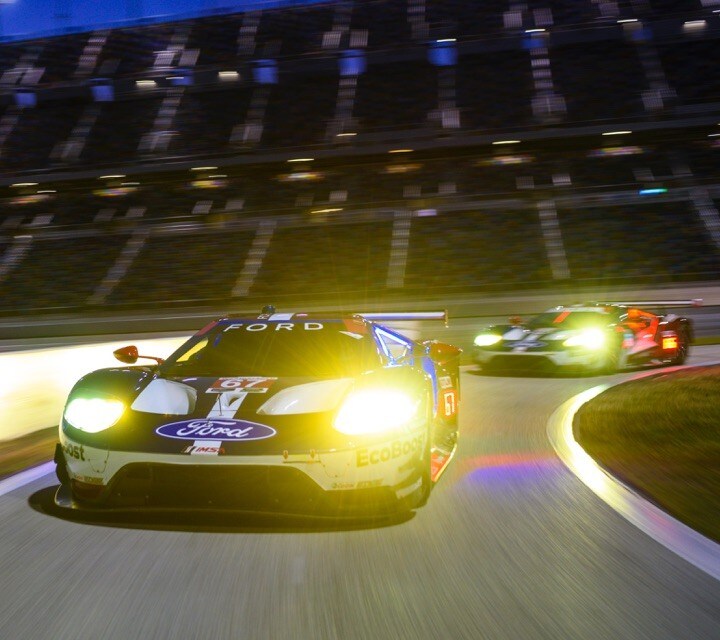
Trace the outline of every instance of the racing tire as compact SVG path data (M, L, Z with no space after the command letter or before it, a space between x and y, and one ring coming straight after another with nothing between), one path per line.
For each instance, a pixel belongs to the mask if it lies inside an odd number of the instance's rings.
M612 374L617 373L619 364L620 354L618 348L613 348L608 351L602 367L602 373L608 374Z
M57 479L59 480L60 484L66 486L70 486L70 478L66 467L64 461L56 463L56 467L55 471Z
M421 485L411 496L411 502L405 506L409 509L416 509L425 505L430 497L434 484L432 481L432 453L433 435L434 429L432 413L432 402L428 397L428 412L426 441L422 456L419 462L419 476L421 480Z
M670 365L678 366L684 364L689 354L689 341L687 332L681 329L678 333L678 348L674 357L669 362Z
M416 494L416 498L411 508L419 508L424 506L427 502L433 489L433 485L431 471L431 456L432 452L431 445L431 434L429 429L428 433L427 442L421 463L420 477L421 479L421 485Z
M621 347L619 343L615 342L609 347L594 373L602 375L610 375L618 372L621 353Z
M70 486L70 477L67 468L65 459L60 444L58 443L55 450L54 459L56 466L55 470L56 476L60 483L65 486Z

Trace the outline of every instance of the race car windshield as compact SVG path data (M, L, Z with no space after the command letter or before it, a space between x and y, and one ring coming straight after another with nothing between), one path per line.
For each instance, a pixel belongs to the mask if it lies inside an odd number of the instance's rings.
M341 377L354 375L378 365L379 359L372 340L369 336L348 331L342 322L269 322L222 324L209 333L192 338L178 349L161 367L161 372L167 375L198 376L218 376L241 375L284 377Z
M610 316L606 313L587 311L556 311L543 313L530 320L528 324L530 329L549 328L561 328L565 330L572 330L581 329L598 326L607 326L611 321Z

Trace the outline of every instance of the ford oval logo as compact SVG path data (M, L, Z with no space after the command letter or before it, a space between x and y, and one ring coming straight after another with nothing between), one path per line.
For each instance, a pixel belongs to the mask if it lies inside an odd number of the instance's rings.
M257 423L242 420L228 419L206 419L187 420L165 424L157 428L155 432L161 436L174 439L186 440L207 439L227 441L249 441L265 439L273 436L277 433L273 428Z

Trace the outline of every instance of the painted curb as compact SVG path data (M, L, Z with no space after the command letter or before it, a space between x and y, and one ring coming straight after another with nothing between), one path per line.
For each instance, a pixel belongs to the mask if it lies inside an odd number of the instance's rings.
M547 431L550 442L565 465L602 500L627 520L658 542L715 579L720 580L720 545L689 527L646 500L632 489L611 475L588 455L573 437L573 419L579 408L607 389L627 381L623 380L614 383L599 385L573 397L556 409L547 423ZM665 374L685 367L674 368L633 377L635 379ZM696 366L707 366L716 362Z

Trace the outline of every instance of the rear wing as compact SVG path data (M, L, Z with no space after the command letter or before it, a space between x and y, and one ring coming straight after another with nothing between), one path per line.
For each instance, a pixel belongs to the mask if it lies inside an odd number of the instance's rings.
M448 313L446 309L441 311L409 312L383 312L357 313L356 315L371 321L389 322L400 321L443 321L446 327L448 324Z
M687 307L701 307L704 299L696 298L698 299L682 300L656 300L634 301L618 301L607 303L608 304L618 305L630 307L672 307L676 308Z

